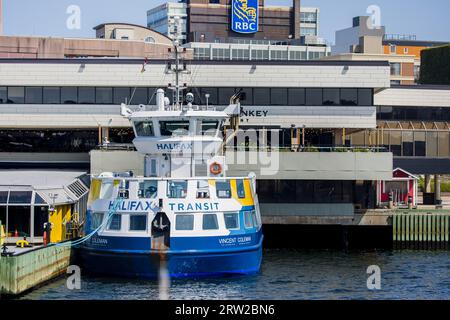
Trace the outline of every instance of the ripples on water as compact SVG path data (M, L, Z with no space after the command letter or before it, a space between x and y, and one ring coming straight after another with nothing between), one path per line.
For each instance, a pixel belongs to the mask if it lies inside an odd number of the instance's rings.
M283 300L336 299L450 299L450 265L449 252L445 251L434 252L416 251L388 252L354 252L346 253L337 251L265 250L261 273L253 276L234 276L219 278L210 278L171 280L170 298L183 300L204 299L244 300L249 299L264 300L268 299ZM21 299L66 299L101 300L106 299L129 300L148 300L159 299L159 289L157 281L98 278L82 276L82 290L69 291L66 287L64 278L25 295ZM382 273L382 291L369 291L366 285L367 277L366 270L369 265L379 265Z

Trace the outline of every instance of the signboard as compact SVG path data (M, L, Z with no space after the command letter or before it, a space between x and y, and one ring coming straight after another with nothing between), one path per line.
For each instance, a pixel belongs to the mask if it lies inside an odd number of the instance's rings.
M231 14L232 16L232 24L231 28L234 32L246 34L255 33L258 31L258 23L259 15L258 0L232 0Z

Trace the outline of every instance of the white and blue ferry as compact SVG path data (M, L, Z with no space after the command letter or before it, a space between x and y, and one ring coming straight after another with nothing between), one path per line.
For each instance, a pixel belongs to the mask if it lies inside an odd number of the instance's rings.
M130 173L104 173L92 178L85 233L93 235L84 243L81 251L84 267L92 273L116 276L157 278L162 261L171 277L178 277L229 274L247 274L259 272L262 259L262 225L255 185L255 175L250 173L248 177L228 177L223 147L225 142L220 133L225 122L236 123L240 108L238 99L233 99L226 111L218 111L213 108L170 103L161 89L157 91L157 107L143 107L133 112L122 104L122 114L131 121L136 136L133 142L138 152L144 155L145 173L141 178Z

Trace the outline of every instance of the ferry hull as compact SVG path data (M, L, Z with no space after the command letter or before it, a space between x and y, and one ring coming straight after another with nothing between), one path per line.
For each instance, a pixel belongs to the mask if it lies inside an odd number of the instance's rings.
M256 247L233 252L199 253L192 252L180 253L171 253L163 254L155 252L113 252L85 249L81 250L81 255L83 267L91 273L97 275L128 277L139 278L149 278L153 279L158 277L160 269L165 267L170 276L174 278L220 275L242 275L253 274L259 272L262 260L262 245Z

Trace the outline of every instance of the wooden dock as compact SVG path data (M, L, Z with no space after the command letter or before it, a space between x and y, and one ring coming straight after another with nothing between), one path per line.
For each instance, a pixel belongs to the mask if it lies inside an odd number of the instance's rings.
M73 250L70 246L60 246L51 245L46 247L39 247L27 250L10 248L14 255L8 256L0 256L0 295L18 295L55 278L65 273L68 267L71 265Z
M394 247L397 249L449 249L449 228L450 212L446 211L441 211L435 210L431 211L421 210L401 210L394 213L392 218L393 236Z

